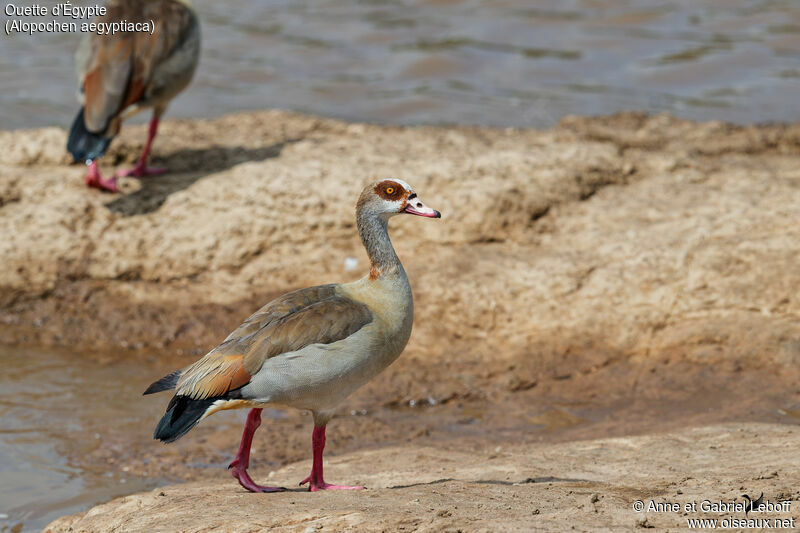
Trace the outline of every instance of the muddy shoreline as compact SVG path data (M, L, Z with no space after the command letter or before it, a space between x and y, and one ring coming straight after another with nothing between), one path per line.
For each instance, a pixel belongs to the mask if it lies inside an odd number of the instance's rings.
M390 446L488 450L512 441L534 455L541 446L614 437L655 435L723 423L797 424L800 389L796 386L800 359L800 271L795 267L800 250L800 125L735 126L632 113L596 118L570 117L548 131L480 128L392 127L347 123L272 110L207 120L166 120L153 159L173 171L159 178L123 180L120 196L85 190L80 166L66 166L63 129L0 132L6 151L0 154L0 250L0 342L24 353L26 346L54 346L103 365L137 360L157 377L204 354L250 313L276 295L303 286L354 279L364 274L366 260L355 233L351 199L366 181L392 175L412 183L428 203L445 213L436 224L393 223L391 234L414 289L416 316L411 342L399 361L344 404L329 436L330 454L355 456ZM121 429L82 419L106 444L72 454L75 464L164 481L219 482L239 440L239 420L221 417L203 424L175 446L153 446L149 427ZM288 411L268 421L275 441L254 452L254 467L263 474L308 458L309 417ZM104 169L133 162L144 140L144 128L128 127L112 147ZM153 400L154 420L163 406Z

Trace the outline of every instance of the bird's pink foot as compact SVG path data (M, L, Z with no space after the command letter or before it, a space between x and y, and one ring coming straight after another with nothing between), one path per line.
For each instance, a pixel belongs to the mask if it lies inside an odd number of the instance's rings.
M113 177L109 179L103 178L99 171L96 162L92 162L89 167L89 170L85 179L85 184L90 187L96 188L100 190L115 193L119 192L117 184L117 178Z
M242 487L249 491L265 493L284 491L287 489L280 487L260 486L254 482L247 472L250 450L254 433L261 423L261 408L255 408L250 411L245 426L239 450L234 460L228 467L234 477Z
M309 491L313 492L321 490L363 490L364 486L347 486L331 484L324 482L324 480L312 480L312 476L309 476L298 484L301 486L309 482Z
M319 426L315 425L312 435L312 440L313 458L311 474L298 484L301 486L307 483L309 484L309 491L313 492L321 490L361 490L365 488L361 486L348 486L328 484L324 481L323 466L323 461L322 457L326 439L325 435L326 431L326 425Z
M237 480L242 487L251 492L269 493L276 492L285 491L286 489L282 487L262 486L255 483L247 472L245 468L241 468L237 459L230 464L229 469L231 469L233 477Z
M135 177L139 178L162 174L169 170L165 167L148 167L145 165L137 164L135 167L123 170L118 170L115 174L116 177Z

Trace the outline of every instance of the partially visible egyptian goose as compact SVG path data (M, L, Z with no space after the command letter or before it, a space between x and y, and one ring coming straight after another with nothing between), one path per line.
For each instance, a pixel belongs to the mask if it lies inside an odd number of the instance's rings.
M261 408L268 404L278 404L312 411L315 426L312 434L313 462L311 474L299 484L309 483L310 490L363 488L327 484L323 479L322 457L326 425L341 401L392 363L402 352L410 336L413 318L412 292L404 269L389 239L388 220L395 215L408 214L437 218L442 215L424 204L409 185L400 180L386 180L366 186L359 198L356 209L357 227L371 262L369 274L356 282L317 286L291 292L269 303L250 317L218 346L192 365L172 373L151 385L144 394L177 389L156 429L153 438L172 443L185 434L206 416L224 409L251 408L236 458L230 465L234 476L244 488L256 492L271 492L284 489L256 485L247 473L252 436L260 423Z
M166 172L165 168L148 168L146 164L160 118L170 101L188 85L192 78L198 62L200 50L200 30L198 20L187 0L109 0L106 5L107 12L95 21L109 23L124 21L136 23L153 21L155 27L153 32L128 31L104 34L90 33L84 38L76 54L76 68L79 80L79 92L83 105L71 127L67 147L75 161L84 161L89 167L86 184L107 191L118 192L117 177L132 176L140 177ZM110 179L102 178L95 160L104 154L114 136L119 132L122 120L146 108L153 108L147 141L140 159L134 169L118 172Z

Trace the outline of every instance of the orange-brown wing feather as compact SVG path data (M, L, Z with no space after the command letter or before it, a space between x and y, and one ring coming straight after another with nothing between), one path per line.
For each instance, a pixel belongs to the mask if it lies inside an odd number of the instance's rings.
M373 320L371 311L362 303L337 295L334 285L325 285L293 292L271 302L247 319L242 325L229 335L223 343L201 359L184 370L177 385L177 394L199 399L218 396L247 384L268 358L300 349L311 344L328 344L346 338Z
M128 91L131 76L132 64L131 58L133 47L131 38L124 33L117 36L92 36L91 56L83 80L84 104L85 108L84 115L87 126L91 131L104 131L113 118L123 109L121 105Z
M177 386L178 394L197 399L210 398L220 396L231 390L236 389L250 382L251 376L245 369L243 362L244 358L242 354L233 355L209 354L186 369L182 374Z

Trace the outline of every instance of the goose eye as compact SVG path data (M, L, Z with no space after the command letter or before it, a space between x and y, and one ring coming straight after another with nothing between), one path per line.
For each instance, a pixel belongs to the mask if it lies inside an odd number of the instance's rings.
M386 192L388 195L392 195L395 191L396 190L392 187L388 187L387 189L386 187Z

